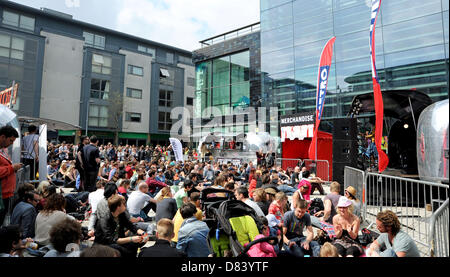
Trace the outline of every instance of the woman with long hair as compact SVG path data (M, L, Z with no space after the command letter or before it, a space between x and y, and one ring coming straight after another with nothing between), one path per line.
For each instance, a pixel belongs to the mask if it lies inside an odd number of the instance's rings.
M337 249L340 256L343 257L357 257L361 255L364 251L358 239L358 234L360 226L360 219L356 215L352 214L350 207L352 203L349 199L344 196L341 196L337 205L337 214L333 218L333 224L336 234L336 238L333 244Z
M169 186L162 188L160 192L160 196L156 198L157 202L156 207L156 213L155 218L156 222L163 218L173 219L177 211L177 205L176 201L173 197L173 194L171 189Z

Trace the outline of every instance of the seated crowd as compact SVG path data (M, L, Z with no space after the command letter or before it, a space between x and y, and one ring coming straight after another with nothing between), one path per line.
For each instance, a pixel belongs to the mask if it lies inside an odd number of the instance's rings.
M316 201L310 197L316 189L324 196L323 181L316 177L311 177L307 168L299 166L285 170L272 164L250 163L237 166L209 161L201 161L194 151L187 150L188 160L183 163L173 161L170 147L115 147L111 144L99 147L100 161L95 191L85 191L76 160L79 152L63 144L59 147L49 146L48 178L36 187L27 183L18 188L18 197L13 206L9 224L0 228L0 257L38 256L51 257L209 257L215 256L208 241L210 229L205 222L205 214L200 203L201 191L209 186L230 191L215 194L218 196L231 196L252 208L263 224L263 232L256 238L276 236L279 243L262 243L253 245L248 252L261 257L291 256L300 257L348 257L369 256L414 257L420 255L414 242L400 227L397 216L389 211L379 212L376 223L380 234L369 247L359 241L360 223L360 207L354 187L347 188L342 197L340 193L340 185L336 182L330 183L330 193L325 196L322 208L314 209ZM315 234L313 227L327 231L327 241L323 243Z

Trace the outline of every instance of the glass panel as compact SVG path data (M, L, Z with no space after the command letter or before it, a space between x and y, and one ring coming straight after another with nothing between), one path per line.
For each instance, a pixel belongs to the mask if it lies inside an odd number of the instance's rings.
M443 16L444 33L444 37L445 43L449 44L449 13L450 12L446 11L444 12L442 18ZM448 0L447 3L448 5Z
M143 46L139 45L138 46L138 51L145 52L147 52L147 48Z
M209 62L204 62L197 64L196 69L196 89L199 90L203 90L210 87L211 85L211 61L207 61Z
M292 46L293 44L293 25L286 25L286 26L261 33L261 43L264 47L263 52L270 52Z
M89 126L99 126L98 122L98 118L95 118L89 117Z
M261 62L262 72L264 72L272 74L281 72L294 70L294 52L293 48L288 48L276 51L268 53L261 54Z
M100 90L100 85L101 81L97 79L91 79L91 90Z
M442 45L438 45L416 49L389 54L385 55L384 59L386 63L386 67L391 67L400 65L411 64L433 60L444 59L444 54L445 52L443 43Z
M23 60L24 58L24 52L22 51L15 50L11 50L11 58L14 59Z
M309 21L310 19L315 18L314 21L319 23L319 19L326 21L331 20L332 0L298 0L293 2L293 12L294 22L297 22L307 20Z
M266 10L261 12L261 21L262 31L266 31L283 26L287 25L292 24L292 3L287 3L272 9Z
M156 50L152 48L147 48L147 53L152 55L152 57L156 57Z
M328 17L314 17L308 18L308 20L297 23L294 26L294 37L295 39L294 44L297 45L304 44L324 39L330 39L333 35L333 31L332 16Z
M158 119L158 121L163 122L165 121L165 113L163 112L159 112Z
M261 11L266 10L270 8L272 8L291 1L293 0L261 0L260 3L261 7Z
M372 76L371 70L370 59L366 58L362 59L344 62L340 62L336 63L336 71L337 85L343 92L347 92L353 95L369 92L373 91ZM385 77L382 69L384 68L384 60L382 56L377 56L376 59L377 72L379 77L382 88L383 88Z
M20 20L20 28L26 29L32 31L34 31L35 24L35 20L34 18L21 15Z
M89 108L89 115L91 116L98 117L99 110L99 106L95 105L90 105Z
M93 45L94 43L94 35L91 33L87 32L83 32L83 36L85 40L85 43L89 45Z
M361 5L362 0L334 0L334 10L339 10L344 9L357 5ZM369 9L369 13L371 5L370 2L366 1L364 1L366 5Z
M97 65L92 65L92 72L97 73L102 73L102 67Z
M99 35L95 35L94 38L94 45L98 47L104 48L105 44L105 37Z
M100 97L100 92L97 90L91 90L90 95L91 98L94 98L99 99Z
M295 65L296 69L313 66L313 65L318 66L320 61L320 56L322 52L322 50L324 46L328 40L322 40L317 42L311 43L304 45L295 47Z
M11 37L7 35L0 34L0 47L10 48Z
M104 106L100 106L100 112L99 116L102 117L106 117L107 119L108 115L108 107Z
M109 68L103 67L102 70L102 74L109 75L111 74L111 68Z
M421 0L397 0L393 1L382 1L382 12L383 24L385 25L415 18L436 13L441 12L441 0L429 0L425 1ZM448 0L445 0L446 1L448 4Z
M224 87L220 87L214 88L212 89L213 93L213 98L212 103L214 106L222 104L229 104L230 98L230 87L228 86L222 86Z
M250 86L249 82L244 82L246 83L236 84L232 85L231 89L232 101L232 106L234 106L234 104L242 102L249 101L250 93Z
M110 90L110 81L102 81L102 91L109 92Z
M108 127L108 119L106 118L99 118L99 127Z
M363 58L369 59L370 55L369 38L369 31L363 31L359 32L343 35L338 38L340 39L336 39L334 47L335 53L335 57L336 61L342 61ZM375 28L375 51L376 55L383 55L383 33L381 28Z
M367 37L369 37L369 32L371 17L371 8L364 4L363 5L360 1L359 5L353 6L350 8L337 11L334 12L334 31L336 35L339 35L363 30L367 32ZM377 26L382 26L381 17L379 13L377 20Z
M227 57L219 58L214 60L213 63L213 87L216 87L230 84L230 58L228 55Z
M19 15L15 13L14 13L4 10L3 13L3 23L9 25L15 26L18 27L19 25Z
M161 130L165 130L165 124L163 123L158 123L158 129Z
M110 99L109 98L109 93L107 92L101 92L101 99L106 100Z
M448 11L449 9L449 1L447 0L442 0L442 10L444 11Z
M167 53L166 56L167 62L172 64L174 61L174 57L173 53Z
M111 67L112 65L112 58L110 57L103 57L103 65L107 67Z
M9 58L9 56L10 50L6 48L0 47L0 56L4 57Z
M249 64L250 62L249 51L244 51L246 52L239 53L231 56L231 63L232 71L231 82L234 83L248 81L249 79Z
M383 27L384 47L385 53L394 52L438 44L443 44L442 21L441 13L420 18L409 21L394 24Z

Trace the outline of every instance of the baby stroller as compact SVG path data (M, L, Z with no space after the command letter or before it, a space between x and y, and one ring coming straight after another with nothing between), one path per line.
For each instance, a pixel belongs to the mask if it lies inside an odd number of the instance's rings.
M230 196L225 199L221 198L209 199L216 202L208 202L207 195L213 193L219 193L223 192L231 194L229 191L225 190L210 188L202 190L202 200L205 198L203 205L205 209L206 221L210 229L210 237L209 241L214 252L217 257L237 257L248 256L247 253L252 246L259 243L271 241L278 242L277 237L264 237L255 241L255 237L261 234L263 226L256 213L252 208L241 201L234 199L234 196Z

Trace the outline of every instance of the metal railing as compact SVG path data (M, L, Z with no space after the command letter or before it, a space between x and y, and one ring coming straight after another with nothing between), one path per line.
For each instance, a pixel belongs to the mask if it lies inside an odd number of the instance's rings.
M300 159L291 159L277 158L276 161L276 166L280 166L285 170L289 167L293 169L297 166L301 166L301 165L303 161Z
M200 41L201 47L205 47L234 38L244 35L252 33L260 30L260 22L256 22L258 23L251 24L231 31Z
M435 212L431 218L430 229L430 257L449 257L449 199L447 199L441 207Z
M320 178L324 181L330 181L329 174L329 162L326 160L319 160L315 161L310 159L304 159L303 162L308 171L314 172L315 170L315 175Z
M434 183L421 180L410 179L369 172L365 174L365 182L364 187L365 196L362 214L363 218L374 225L376 216L380 212L386 210L392 210L398 217L404 232L408 233L411 237L418 245L419 249L430 249L430 234L428 225L433 214L448 197L448 186L438 183ZM426 250L421 252L426 254Z
M364 186L365 180L365 172L361 170L346 166L344 170L344 187L345 189L350 186L354 187L357 191L355 197L361 201L361 203L365 203L365 190Z

